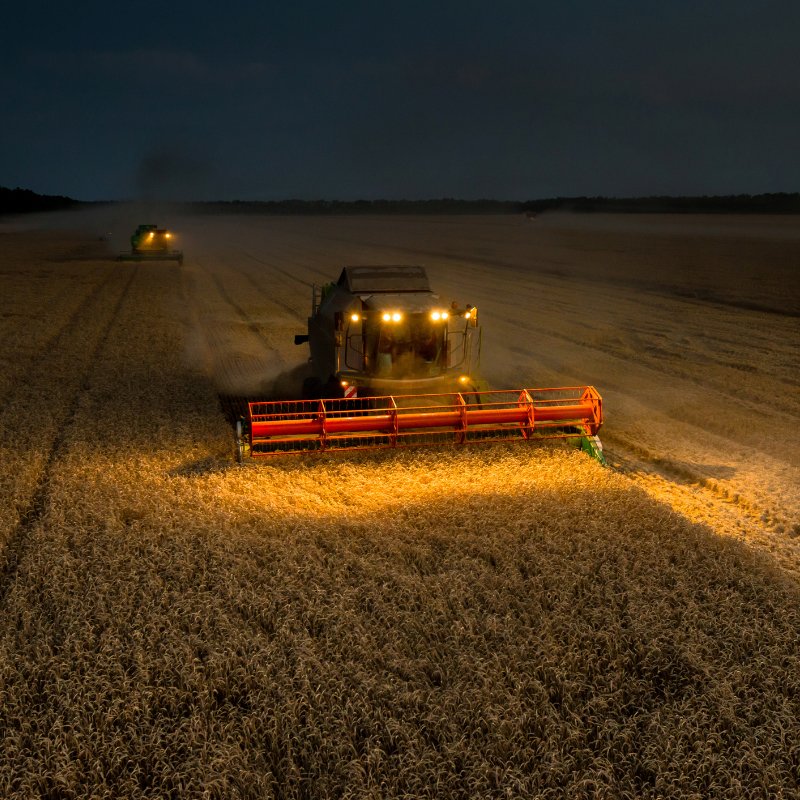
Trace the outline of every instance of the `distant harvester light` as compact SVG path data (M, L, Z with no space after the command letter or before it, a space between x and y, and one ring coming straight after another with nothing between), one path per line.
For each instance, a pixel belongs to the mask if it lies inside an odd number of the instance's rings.
M394 312L392 315L392 321L397 322L401 321L402 315L398 312Z
M354 312L351 316L351 321L353 322L357 322L361 319L360 318L359 314L355 313Z

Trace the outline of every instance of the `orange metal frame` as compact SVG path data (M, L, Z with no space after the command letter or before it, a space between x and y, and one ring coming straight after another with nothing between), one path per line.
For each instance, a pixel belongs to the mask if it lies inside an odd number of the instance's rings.
M518 438L525 440L596 435L602 424L602 398L593 386L538 389L373 397L369 398L295 401L250 402L249 407L249 444L252 457L286 454L446 443L460 444Z

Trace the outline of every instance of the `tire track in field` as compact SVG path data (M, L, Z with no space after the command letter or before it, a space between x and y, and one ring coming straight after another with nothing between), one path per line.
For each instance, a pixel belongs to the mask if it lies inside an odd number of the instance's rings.
M314 283L299 277L287 269L278 266L272 262L263 259L253 254L241 247L236 248L243 254L252 260L267 267L272 271L277 272L287 277L292 280L302 284L310 289ZM310 268L310 269L324 277L324 273L316 268Z
M221 299L235 311L236 315L246 326L267 348L279 358L279 353L262 331L257 322L253 320L237 301L232 298L217 272L202 263L199 259L195 259L195 263L202 268L205 274L209 277ZM233 268L234 272L244 275L246 274L240 270ZM224 265L225 269L230 269L228 265ZM298 313L292 309L293 314Z
M209 351L210 360L209 364L220 398L254 396L263 399L262 395L281 393L297 394L295 386L301 379L295 373L297 366L290 363L281 347L275 345L274 340L229 292L222 277L206 263L195 260L209 284L194 293L193 302L195 306L208 300L208 292L213 291L236 314L233 325L229 315L213 315L214 320L196 318ZM254 338L248 342L236 328L238 322L243 323ZM230 268L224 261L219 265L223 270L247 277L241 270ZM282 305L269 297L269 302L278 306ZM291 313L295 319L298 313L293 307Z
M67 435L76 419L81 398L88 389L90 378L95 368L97 357L104 346L126 300L138 271L136 265L123 287L108 319L101 327L94 345L85 360L85 366L58 421L55 433L48 448L37 484L25 509L21 512L19 522L7 540L3 549L3 562L0 568L0 606L4 602L15 581L19 568L31 545L31 535L37 523L43 518L49 493L52 472L64 449L67 439ZM76 329L79 319L76 315L71 329ZM82 304L83 311L89 311L89 304ZM98 292L93 292L93 297L97 297Z
M259 284L250 273L243 269L225 264L227 270L234 272L242 277L261 295L268 294L268 302L286 311L292 317L305 322L305 318L302 313L288 303L277 298L274 294L269 292L269 288ZM288 270L278 267L273 264L255 256L241 248L238 248L244 255L259 264L266 266L271 270L284 275L309 288L314 284L291 274Z
M94 302L97 297L108 285L117 274L111 271L107 271L106 278L91 289L60 327L43 341L37 354L33 355L24 365L17 365L14 376L36 369L44 360L50 352L58 348L60 344L71 332L75 330L80 320L89 306ZM4 406L13 394L15 381L12 381L12 386L0 400L0 407Z
M244 269L230 265L226 259L216 257L212 266L202 259L195 259L194 263L206 280L202 286L190 286L188 273L182 273L182 294L185 306L190 310L190 324L201 333L207 349L205 368L210 371L223 415L231 426L247 414L247 403L254 400L293 398L301 391L302 381L306 377L307 361L294 365L262 330L260 326L232 296L216 269L235 276L254 288L260 296L265 298L265 303L288 312L293 319L305 321L297 309L271 295ZM239 338L229 319L210 311L209 296L212 287L222 301L235 312L236 318L244 324L262 346L261 354L254 353ZM204 305L210 312L207 316L202 313Z
M214 272L208 272L220 296L236 313L239 318L256 337L265 345L267 349L281 364L283 360L279 352L262 332L259 326L230 295L224 285L220 277Z

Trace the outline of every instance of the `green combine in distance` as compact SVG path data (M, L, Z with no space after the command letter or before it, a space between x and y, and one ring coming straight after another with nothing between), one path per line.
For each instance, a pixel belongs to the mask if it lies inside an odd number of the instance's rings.
M131 236L131 253L120 253L117 258L118 261L153 261L170 260L183 264L183 252L174 248L175 236L169 230L159 227L155 224L140 224Z

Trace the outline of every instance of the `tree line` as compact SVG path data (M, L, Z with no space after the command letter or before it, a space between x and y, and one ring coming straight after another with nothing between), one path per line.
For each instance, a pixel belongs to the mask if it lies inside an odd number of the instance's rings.
M512 201L485 199L471 200L448 198L421 200L362 200L350 201L293 199L276 201L211 201L190 204L196 211L212 213L333 215L340 214L525 214L530 216L549 211L635 213L800 213L800 193L773 193L754 195L747 194L718 196L658 196L622 198L598 196L559 197L525 201Z
M80 201L62 195L46 195L38 194L30 190L19 188L11 189L0 186L0 214L17 214L59 210L81 205Z
M292 199L265 201L239 200L188 202L189 209L201 213L227 213L293 215L380 214L524 214L531 216L550 211L625 213L749 213L800 214L800 193L766 193L729 195L617 197L593 196L556 197L524 201L515 201L488 199L467 200L455 198L443 198L419 200L310 200ZM96 204L60 195L45 195L21 188L10 189L0 186L0 215L50 211Z

